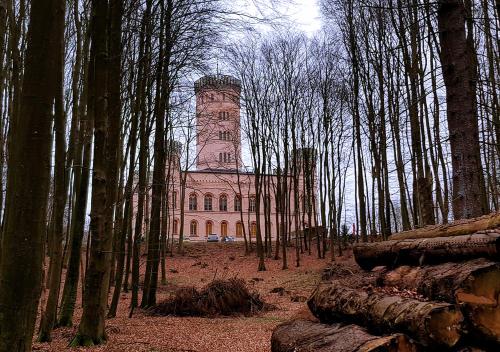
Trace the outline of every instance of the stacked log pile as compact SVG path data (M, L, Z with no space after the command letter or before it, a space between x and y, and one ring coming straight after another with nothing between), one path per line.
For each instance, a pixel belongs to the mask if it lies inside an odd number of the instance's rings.
M323 280L308 300L308 307L319 322L294 321L283 324L274 331L272 338L272 352L308 351L500 351L500 227L500 214L496 213L481 218L406 232L394 235L388 241L356 245L353 250L355 260L359 267L343 268L336 263L324 271ZM472 348L469 344L480 345L482 349ZM351 331L350 338L346 337L346 331Z

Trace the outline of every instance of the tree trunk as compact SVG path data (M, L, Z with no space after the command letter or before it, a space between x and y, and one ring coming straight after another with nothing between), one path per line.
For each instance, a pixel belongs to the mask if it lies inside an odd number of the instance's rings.
M443 77L446 89L447 117L450 141L453 175L453 189L452 206L455 219L471 218L485 214L487 210L486 198L481 161L476 103L476 62L472 39L466 37L465 18L465 8L462 0L440 0L437 13L441 52L441 60ZM472 33L467 33L471 37Z
M402 240L407 239L430 238L438 237L459 236L471 234L480 231L494 229L500 226L500 212L497 212L477 218L460 220L449 224L430 226L418 229L408 231L404 231L390 236L389 240Z
M62 247L64 228L64 216L67 192L66 151L66 116L64 110L64 35L65 3L61 1L56 9L56 23L57 29L55 41L55 49L56 61L54 67L53 73L56 78L56 83L54 91L55 106L54 110L55 140L54 189L53 212L53 225L51 229L52 245L48 283L49 283L49 292L45 309L41 319L39 338L41 342L51 341L51 332L55 324L60 288L63 254Z
M107 230L107 207L111 206L107 201L109 182L107 168L107 150L106 146L108 117L107 94L108 70L108 2L93 0L92 5L91 36L91 49L89 77L89 112L94 118L94 142L91 211L90 233L91 239L90 256L85 278L85 287L83 299L83 312L78 331L70 346L90 346L100 344L106 340L105 323L106 297L108 292L110 261L112 239Z
M439 345L445 347L453 347L460 338L460 329L463 318L462 314L452 304L431 302L423 302L413 299L385 295L379 293L362 291L343 287L334 282L326 284L320 284L308 301L308 305L312 313L323 323L331 323L340 321L350 323L359 323L370 327L377 333L390 333L394 331L405 333L414 338L425 346Z
M109 48L110 52L109 69L109 135L107 159L108 159L108 178L107 221L107 237L113 237L113 208L116 208L115 213L123 213L121 202L116 203L120 206L114 206L117 199L117 181L121 158L117 153L121 153L120 146L120 123L122 110L121 101L121 81L122 38L121 33L122 27L123 5L122 0L110 0L109 5L109 15L110 19L109 34ZM125 255L125 244L128 220L122 221L121 216L116 216L117 227L117 231L114 231L118 252L114 282L115 286L109 316L115 316L122 284ZM103 305L106 306L108 296L107 291L103 298ZM128 219L128 209L126 207L123 219ZM120 182L120 188L123 187L123 173ZM132 164L130 167L133 170Z
M370 270L376 266L384 266L395 267L403 265L409 265L416 266L426 264L436 264L450 261L455 262L477 258L485 257L494 260L500 260L500 231L479 232L472 235L468 235L452 237L440 237L428 239L420 239L392 240L367 244L359 244L355 246L353 251L355 259L359 266L366 270Z
M27 42L26 60L18 123L11 125L8 164L7 189L5 213L5 221L3 225L0 271L1 282L0 299L0 351L31 351L32 341L40 294L42 274L43 245L46 228L46 211L50 172L52 109L55 84L55 76L53 72L57 53L53 46L57 33L56 12L61 6L61 0L52 0L48 2L33 2L31 6Z
M366 352L374 351L381 352L404 352L417 351L416 347L404 334L395 334L383 337L375 336L370 334L362 328L356 325L328 325L302 320L297 320L284 323L278 326L273 332L271 339L271 352L307 352L311 351L326 352L332 351L353 352L357 352L361 351Z
M146 3L146 7L141 24L140 47L139 51L143 56L139 63L138 73L137 94L137 99L135 103L135 113L140 115L139 134L139 177L137 191L137 209L135 222L133 248L132 263L132 285L131 312L138 304L139 279L141 243L141 239L143 228L144 204L146 191L147 173L147 157L148 141L147 128L146 89L146 76L145 73L149 67L149 61L146 59L149 54L149 43L151 35L150 17L152 1L148 0Z

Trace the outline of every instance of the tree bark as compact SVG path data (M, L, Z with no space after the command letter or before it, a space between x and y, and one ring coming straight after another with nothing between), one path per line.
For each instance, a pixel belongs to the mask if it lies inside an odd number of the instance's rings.
M350 323L358 323L370 327L375 333L390 333L395 331L405 333L414 338L425 346L439 345L445 347L452 347L460 340L460 329L463 318L461 312L452 305L446 303L424 302L413 299L391 296L373 292L369 292L342 287L337 282L325 284L320 284L308 301L308 305L312 313L323 323L331 323L340 321Z
M109 136L107 157L108 161L108 177L109 183L108 187L107 212L107 237L113 237L117 246L118 255L115 274L113 278L115 284L112 301L108 317L115 317L123 278L123 274L125 255L125 243L128 221L124 221L122 228L121 215L115 217L117 231L113 231L113 208L115 208L115 213L122 213L122 205L121 201L116 204L117 198L117 187L118 171L120 168L120 158L118 153L121 153L120 146L120 124L122 111L121 96L121 84L122 76L121 72L122 50L122 37L121 33L122 29L123 5L123 0L110 0L109 5L109 15L110 19L109 32L109 48L110 52L109 69ZM103 298L103 306L107 304L108 293L106 292ZM123 218L128 219L128 209L127 207ZM123 187L123 175L121 175L120 187ZM107 282L111 281L111 276ZM130 167L133 170L132 164Z
M90 229L91 239L90 256L85 279L85 287L83 299L83 312L77 334L70 345L75 346L91 346L103 343L106 339L105 326L105 318L106 302L103 297L108 293L110 261L112 238L108 235L106 210L111 205L107 203L108 189L107 156L106 143L107 139L108 107L107 101L108 63L108 1L92 1L91 45L89 85L89 111L94 117L94 143Z
M64 109L64 36L65 2L61 1L56 9L56 23L57 29L55 41L55 52L56 58L53 72L56 82L54 91L55 109L54 107L55 145L54 186L53 213L53 225L51 229L52 245L48 283L49 283L49 292L45 309L41 319L39 338L41 342L51 341L51 332L55 323L60 289L63 253L62 247L64 227L64 216L67 192L66 167L66 115Z
M468 33L469 38L467 38L465 24L466 17L464 4L462 0L440 0L437 13L441 52L441 60L443 77L446 89L447 117L451 151L453 175L453 189L452 206L455 219L471 218L485 214L487 210L487 205L480 154L476 94L477 79L475 54L473 46L472 33Z
M57 31L56 11L60 6L61 0L52 0L48 2L32 2L31 7L27 42L26 61L18 121L11 126L8 164L7 189L5 213L5 222L3 226L0 271L0 352L15 351L22 352L31 350L32 340L40 294L42 274L43 245L46 228L46 212L49 187L50 168L52 111L55 82L52 68L55 64L57 54L53 47Z
M456 304L460 306L472 333L482 338L486 338L491 341L500 342L500 310L498 306L500 290L500 264L484 259L478 259L462 263L447 263L435 266L412 267L402 266L393 271L381 273L377 280L378 284L386 286L394 286L401 289L414 290L419 294L431 299Z
M360 267L366 270L370 270L376 266L382 266L395 267L403 265L410 265L414 266L426 264L436 264L450 261L455 262L483 257L498 261L500 258L500 231L488 231L468 235L452 237L441 237L425 239L389 240L389 241L366 244L359 244L354 247L354 256L356 261Z
M273 332L271 339L271 352L307 352L311 351L326 352L332 351L353 352L357 352L361 351L366 352L374 351L381 352L404 352L417 351L416 346L404 334L395 334L383 337L371 335L362 328L356 325L328 325L302 320L297 320L284 323L278 326Z

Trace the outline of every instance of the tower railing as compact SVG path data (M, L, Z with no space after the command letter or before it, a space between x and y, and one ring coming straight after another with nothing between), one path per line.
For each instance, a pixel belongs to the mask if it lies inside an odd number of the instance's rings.
M195 92L205 87L210 87L233 86L239 90L241 87L241 81L233 76L227 75L218 74L216 75L210 75L204 76L197 80L194 84Z

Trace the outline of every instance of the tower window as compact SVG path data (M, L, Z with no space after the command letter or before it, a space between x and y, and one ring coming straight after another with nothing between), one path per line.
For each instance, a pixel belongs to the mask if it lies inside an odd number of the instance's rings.
M210 97L211 101L214 101L215 100L214 95L215 94L211 94Z

